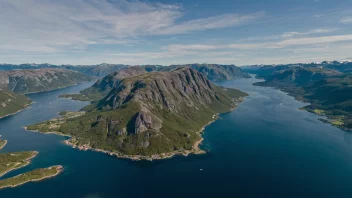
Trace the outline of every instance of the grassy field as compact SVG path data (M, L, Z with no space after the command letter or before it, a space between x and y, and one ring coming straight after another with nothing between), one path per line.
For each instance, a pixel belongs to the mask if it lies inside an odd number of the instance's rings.
M62 172L62 166L51 166L53 167L36 169L35 170L21 174L17 176L2 180L0 180L0 189L4 188L15 187L22 185L29 182L39 181L45 179L53 177L57 175Z

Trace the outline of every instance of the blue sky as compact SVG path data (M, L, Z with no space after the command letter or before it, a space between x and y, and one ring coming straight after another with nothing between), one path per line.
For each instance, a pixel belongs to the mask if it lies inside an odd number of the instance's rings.
M343 60L352 58L352 0L211 0L146 0L142 1L116 0L0 0L0 63L97 64L101 63L144 64L160 64L211 63L245 65L254 64L271 64L322 61L323 60Z

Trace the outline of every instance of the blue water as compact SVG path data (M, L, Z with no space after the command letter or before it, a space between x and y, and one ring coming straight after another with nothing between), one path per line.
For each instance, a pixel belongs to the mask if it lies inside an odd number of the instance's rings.
M333 127L317 120L318 116L297 109L305 105L280 91L270 88L251 86L255 79L244 79L222 83L223 86L240 88L250 94L235 111L222 115L220 119L206 128L202 147L210 151L206 154L186 157L177 156L171 159L151 162L142 161L138 162L117 158L93 151L80 151L61 144L65 137L28 132L20 127L55 117L60 110L78 110L88 103L57 98L62 93L76 93L92 84L88 83L55 91L29 95L35 103L29 108L20 113L0 120L0 134L10 142L1 152L31 150L37 150L41 153L26 167L6 175L5 178L37 168L63 164L65 170L62 174L54 178L40 182L26 184L17 188L0 190L0 198L15 197L93 198L132 197L174 197L180 198L193 197L352 197L352 134Z

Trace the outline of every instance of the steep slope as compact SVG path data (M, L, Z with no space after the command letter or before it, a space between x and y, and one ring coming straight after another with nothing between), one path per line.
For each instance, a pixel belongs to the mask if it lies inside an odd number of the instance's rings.
M72 135L72 139L68 143L83 149L101 149L112 152L117 155L137 159L152 159L168 157L178 153L187 154L191 152L199 152L198 145L201 140L199 133L203 126L214 120L216 114L227 112L234 108L246 94L238 90L219 87L213 84L201 73L189 68L182 68L169 72L152 72L138 75L123 79L100 101L85 108L87 112L81 117L66 117L26 127L30 130L38 130L42 132L55 131L62 134Z
M17 94L4 89L1 89L0 87L0 118L13 114L21 110L27 106L31 104L31 100L26 97L22 95Z
M317 114L326 115L329 119L324 121L329 122L334 125L348 130L352 129L352 75L342 73L335 70L320 68L291 68L267 77L266 82L255 83L255 85L264 86L270 86L278 88L286 92L300 100L306 101L312 103L304 108L304 109Z
M130 67L128 68L122 69L118 71L110 73L110 74L99 80L91 87L81 91L81 94L85 96L94 100L100 99L107 95L111 90L119 84L122 79L141 74L145 73L147 72L143 69L139 67Z
M55 69L43 68L45 69L25 70L18 70L4 71L0 72L0 87L8 89L14 92L24 94L36 92L47 91L65 87L74 85L80 82L87 81L91 80L91 78L82 74L78 72L73 71L64 69Z

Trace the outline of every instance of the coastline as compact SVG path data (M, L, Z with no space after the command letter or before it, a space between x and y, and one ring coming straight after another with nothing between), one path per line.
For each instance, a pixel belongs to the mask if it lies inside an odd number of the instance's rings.
M318 120L329 125L345 131L350 132L352 131L352 129L343 126L332 124L334 123L330 122L334 120L331 115L323 115L315 112L308 109L306 108L313 104L311 102L311 101L303 97L300 97L294 94L290 93L279 87L264 85L256 85L254 82L253 84L254 86L267 87L273 88L274 89L279 90L294 98L294 100L304 103L309 103L309 104L299 108L298 109L323 117L324 118L318 118Z
M57 172L53 175L49 175L42 178L37 179L33 179L26 181L23 182L18 184L13 185L9 185L0 187L0 189L9 188L14 188L30 182L36 182L51 178L56 176L63 172L63 166L60 165L56 166L52 166L45 169L57 168L56 169ZM18 175L14 177L12 177L12 178L16 178L21 176L22 175L24 174L20 174L21 175ZM7 178L10 179L11 179L11 178ZM23 173L25 174L27 173Z
M0 119L5 118L9 116L14 115L21 112L29 107L29 106L33 104L32 100L30 103L26 105L21 109L13 113L8 114L1 117L0 118Z
M4 148L8 142L7 140L3 140L6 142L1 146L0 145L0 150Z
M0 173L0 177L1 177L10 172L14 170L16 170L24 167L29 165L30 164L30 160L37 156L39 153L38 151L33 151L33 153L32 151L33 155L29 157L24 160L25 164L23 164L23 165L19 167L15 167L8 170L2 173Z
M28 130L27 127L24 127L25 130L34 132L38 132L44 134L54 134L62 136L70 137L70 139L63 141L65 144L83 151L87 151L87 150L99 152L107 154L111 156L115 156L119 158L128 159L135 161L146 160L150 161L155 160L166 159L171 158L177 155L187 156L191 154L205 154L206 152L199 147L204 139L201 134L205 129L206 127L216 121L219 117L219 113L213 115L211 120L200 129L201 130L196 133L200 136L200 140L196 141L193 145L191 150L179 150L167 153L162 153L149 156L137 155L127 155L116 152L109 151L101 149L93 148L88 145L75 145L77 144L71 142L72 140L72 136L58 132L41 132L37 130ZM226 113L231 112L235 110L237 108L238 104L244 101L244 97L242 97L235 99L236 98L233 99L234 103L233 106L227 111L223 113Z

